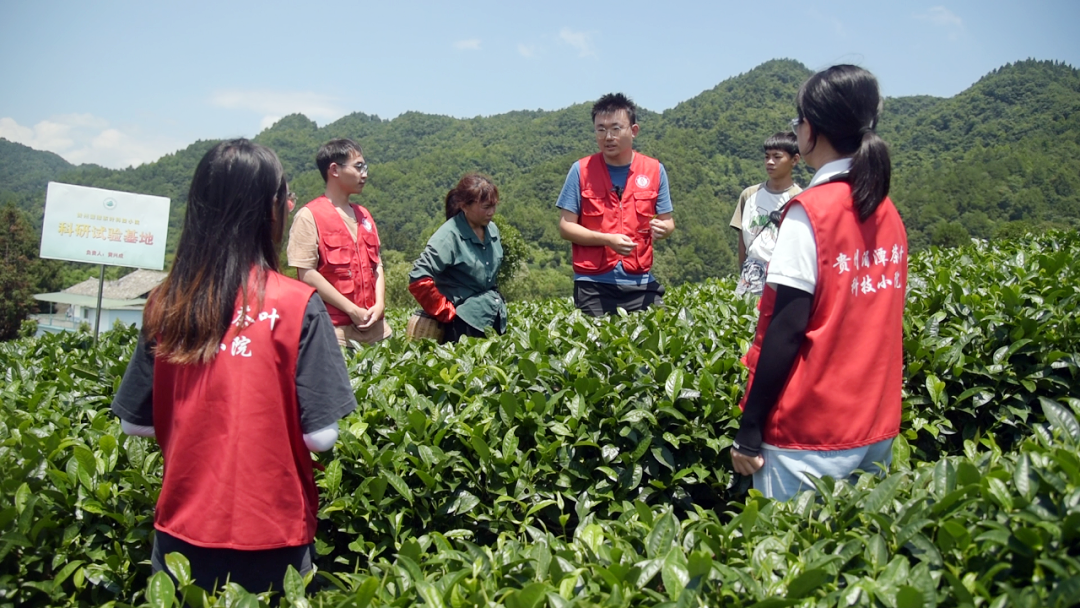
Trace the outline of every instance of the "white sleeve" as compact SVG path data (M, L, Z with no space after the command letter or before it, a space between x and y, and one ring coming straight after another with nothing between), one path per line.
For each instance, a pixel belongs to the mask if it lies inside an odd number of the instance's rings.
M317 452L323 452L331 449L334 445L338 437L338 424L335 420L335 422L324 428L303 435L303 439L306 446L310 451Z
M156 437L155 429L152 425L148 426L134 424L122 419L121 420L121 426L122 432L128 435L143 437L154 438Z
M775 247L768 268L766 282L773 286L783 285L814 294L816 285L818 260L814 231L804 207L798 201L792 202L780 227Z

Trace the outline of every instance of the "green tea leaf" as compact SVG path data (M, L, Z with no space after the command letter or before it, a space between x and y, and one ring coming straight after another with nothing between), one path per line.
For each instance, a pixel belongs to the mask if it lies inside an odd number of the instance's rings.
M384 469L381 473L382 478L386 480L400 494L412 505L414 501L413 494L404 480L393 472Z
M291 604L295 605L305 598L305 592L303 580L297 570L291 564L287 567L283 583L283 589L285 597Z
M1001 507L1007 511L1011 511L1013 508L1012 498L1007 486L1001 480L994 477L990 477L986 479L987 485L986 487L990 494Z
M1073 443L1080 442L1080 427L1075 416L1065 407L1054 401L1040 396L1039 400L1047 419L1055 429L1059 431L1065 436L1071 438Z
M925 381L925 386L932 401L939 406L943 405L943 397L946 384L933 374L928 374Z
M675 368L665 381L665 392L669 400L674 403L683 389L684 379L684 375L681 369Z
M585 526L580 534L581 540L592 550L595 555L599 555L600 546L604 543L604 529L599 525L594 523Z
M652 558L659 558L665 555L674 542L678 529L678 524L673 515L669 512L664 512L655 522L652 529L646 537L646 554Z
M15 493L14 500L16 514L22 514L31 497L31 491L29 485L24 481L18 488Z
M419 594L424 601L425 605L434 608L445 608L446 606L442 596L434 586L424 580L413 581Z
M174 583L167 573L163 571L159 571L151 576L147 584L147 599L152 608L171 608L176 600L175 593L176 591Z
M896 602L897 608L925 608L923 594L917 589L911 586L904 585L899 588L896 597Z
M670 549L665 557L661 573L662 579L669 598L673 601L677 600L689 582L690 578L687 568L687 561L685 555L680 547L676 546Z
M366 578L362 584L358 586L353 594L353 601L356 608L365 608L370 604L376 593L379 587L379 580L374 576Z
M181 587L186 587L193 584L189 560L181 553L175 552L166 554L165 559L166 566Z
M863 504L863 508L866 512L875 513L881 511L884 506L892 500L892 498L900 484L904 479L904 475L899 474L889 476L882 480L867 497Z
M538 582L532 582L522 588L509 594L505 600L507 608L537 608L541 602L545 600L550 587L546 584Z
M803 572L789 583L788 587L787 598L798 599L808 596L834 577L821 567Z

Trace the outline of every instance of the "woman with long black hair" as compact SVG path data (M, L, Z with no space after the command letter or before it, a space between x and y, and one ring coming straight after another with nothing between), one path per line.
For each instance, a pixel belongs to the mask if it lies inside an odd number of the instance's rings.
M125 433L156 438L163 454L164 474L156 508L152 569L167 571L163 556L176 551L188 558L195 583L210 590L230 580L255 593L280 588L288 565L302 572L311 570L318 498L309 451L329 450L337 439L337 421L357 407L330 318L313 288L278 273L278 251L285 224L289 194L281 165L273 151L242 139L218 143L198 163L189 192L185 222L173 266L165 282L151 294L144 313L142 334L112 405Z
M798 117L791 122L803 160L817 170L808 188L787 205L767 275L755 340L745 359L750 371L742 418L731 456L736 472L754 476L754 486L769 497L786 500L802 489L814 489L809 477L849 478L857 469L882 473L891 461L891 444L899 431L903 361L902 320L907 280L907 240L904 225L888 195L892 173L888 146L876 133L882 103L876 79L866 69L840 64L816 74L800 87L796 101Z

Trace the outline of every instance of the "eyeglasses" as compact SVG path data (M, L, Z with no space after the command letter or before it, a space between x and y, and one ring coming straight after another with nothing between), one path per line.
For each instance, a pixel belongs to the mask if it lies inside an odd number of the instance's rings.
M365 162L360 162L355 164L351 165L344 164L339 166L343 168L348 166L352 166L354 168L360 173L368 173L368 164Z
M620 136L623 131L629 129L626 127L618 126L614 126L610 128L601 127L597 127L593 130L598 138L606 138L610 134L611 136L616 138Z
M790 126L793 133L797 135L797 130L803 119L801 118L794 118L790 120Z

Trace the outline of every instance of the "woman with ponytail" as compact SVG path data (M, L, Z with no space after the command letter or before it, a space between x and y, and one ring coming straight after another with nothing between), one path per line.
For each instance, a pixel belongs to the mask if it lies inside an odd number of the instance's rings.
M750 372L740 428L730 455L736 472L754 477L754 487L770 497L785 501L800 490L814 489L810 477L850 478L858 469L883 474L891 461L891 445L900 428L903 357L902 318L907 280L907 240L904 225L888 195L892 170L888 147L876 133L882 102L875 77L863 68L841 64L816 74L801 86L796 99L797 117L791 121L803 160L816 171L809 187L787 205L767 275L755 340L745 359Z
M498 190L489 178L477 173L468 173L445 196L446 221L430 239L409 275L409 290L422 307L423 314L438 321L443 329L442 342L453 342L463 336L484 337L486 328L492 327L500 334L505 332L507 311L505 302L497 290L496 280L503 258L503 250L498 228L491 222L498 204Z
M328 451L337 439L337 421L357 407L330 318L315 289L278 273L278 252L290 200L282 166L273 151L241 138L216 145L198 163L188 196L186 216L173 267L164 283L151 294L144 314L143 331L111 407L126 434L157 438L163 458L163 478L154 516L152 571L168 571L163 556L176 551L188 558L195 583L207 590L235 581L253 593L281 588L288 565L303 573L312 570L318 499L309 451Z

